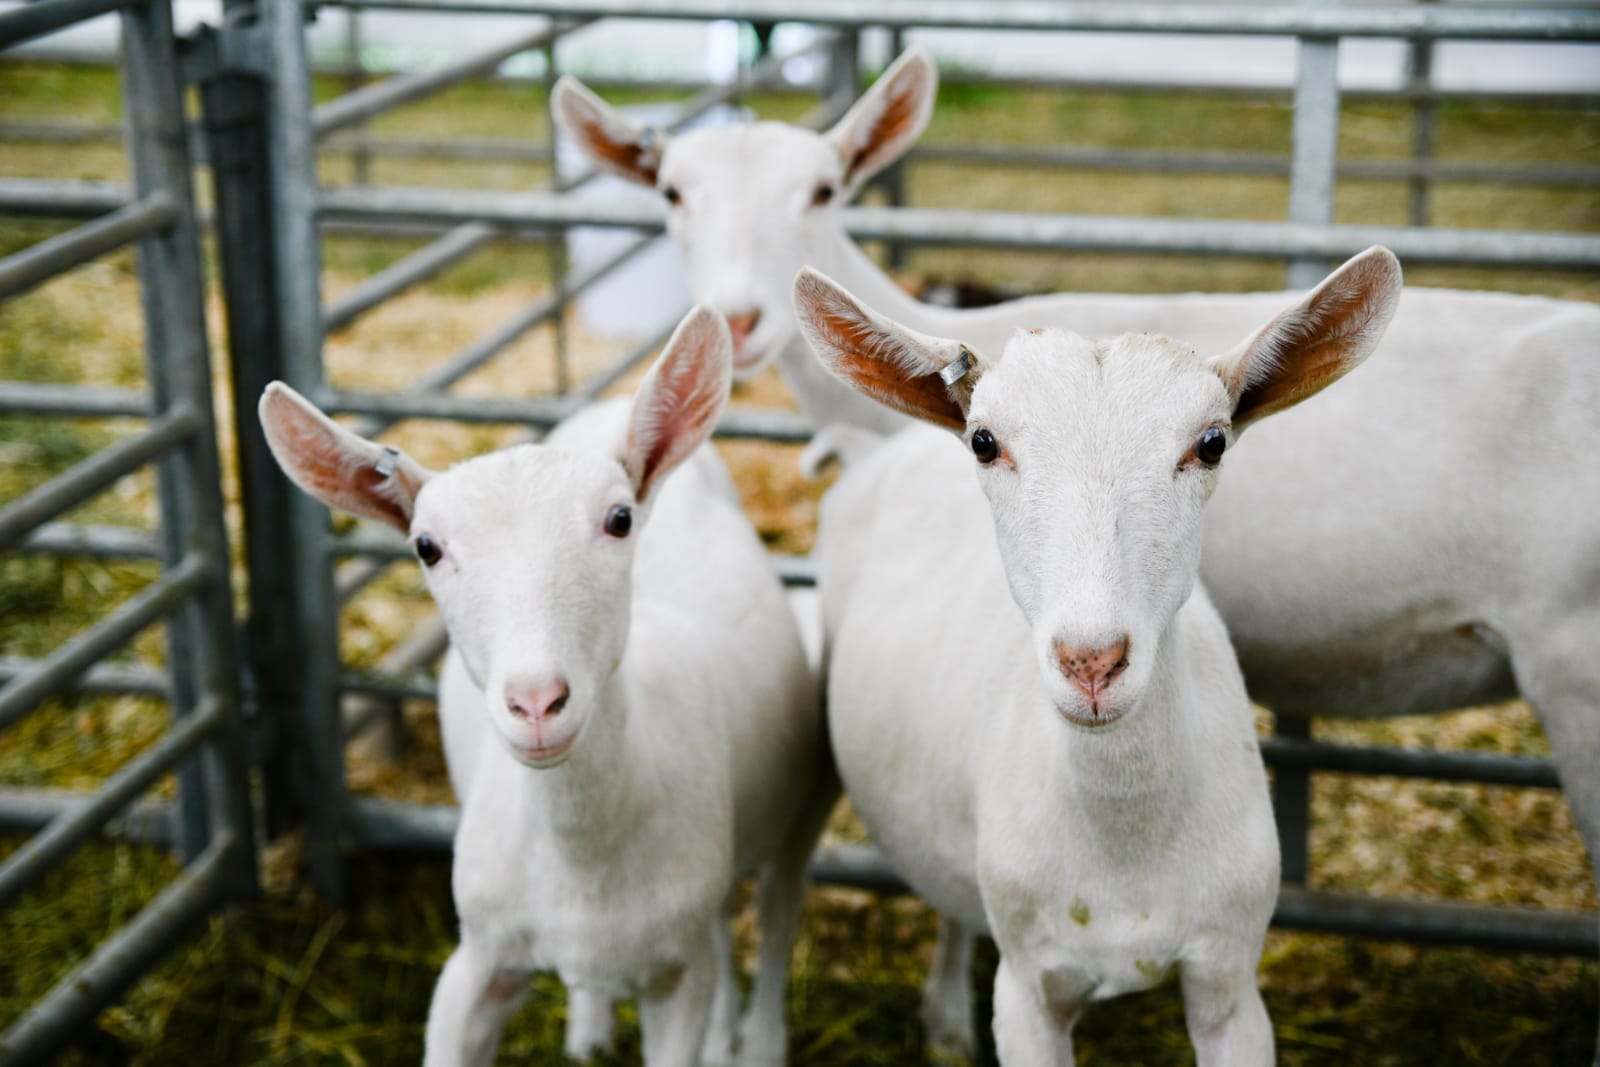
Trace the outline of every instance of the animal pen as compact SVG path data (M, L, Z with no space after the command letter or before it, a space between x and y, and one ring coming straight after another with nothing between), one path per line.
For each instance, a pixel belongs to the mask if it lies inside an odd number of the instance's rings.
M223 25L179 39L162 0L36 0L0 13L0 47L13 45L113 10L120 14L130 187L66 180L0 179L0 211L87 222L0 261L0 296L11 297L114 248L137 241L148 363L146 391L0 382L0 415L145 419L144 429L0 507L0 550L161 561L161 576L104 619L41 659L0 659L0 729L70 690L159 695L172 709L168 734L89 793L0 789L0 830L33 835L0 866L1 907L82 842L101 832L169 845L185 864L173 885L0 1037L0 1059L41 1059L140 976L193 919L257 891L256 843L303 826L308 867L318 887L335 900L346 894L344 859L352 850L449 851L455 810L356 795L346 785L346 745L365 731L398 723L401 701L433 699L429 668L446 643L437 621L418 628L367 672L347 666L338 653L342 606L410 551L401 539L364 530L334 536L324 507L293 491L272 462L254 418L255 398L278 378L372 437L407 419L515 425L537 434L607 391L660 347L663 331L597 374L573 381L564 326L570 303L640 252L664 226L657 205L573 197L590 173L522 193L319 183L318 151L486 153L470 142L409 145L349 135L367 121L469 79L490 76L514 55L541 52L546 87L559 75L557 43L599 19L653 17L811 23L826 31L802 49L813 60L815 105L801 124L826 128L860 91L862 32L925 28L1228 35L1298 40L1293 135L1287 158L942 146L917 151L878 182L888 205L848 208L845 223L857 239L884 242L891 257L918 246L1268 258L1286 262L1288 287L1314 285L1330 263L1380 242L1410 263L1600 270L1600 236L1428 226L1428 193L1441 180L1600 183L1592 168L1444 163L1431 157L1430 114L1446 96L1429 82L1436 41L1600 41L1600 11L1458 7L1237 7L886 0L869 5L813 0L339 0L329 8L528 16L525 33L432 70L386 77L314 106L303 0L225 0ZM1310 779L1314 773L1359 773L1558 788L1550 761L1510 755L1359 747L1314 739L1309 720L1281 717L1262 750L1272 770L1285 882L1275 918L1280 925L1354 935L1590 956L1599 948L1594 914L1374 898L1307 888ZM1016 165L1288 174L1285 222L1048 215L907 207L905 171L923 161L964 159ZM322 341L396 295L505 240L545 248L557 284L402 389L383 393L331 387ZM1415 155L1400 166L1338 163L1339 41L1356 37L1406 41L1411 79L1398 95L1415 108ZM235 613L203 305L202 226L193 181L197 161L209 170L244 508L240 535L249 607ZM335 227L431 234L429 243L331 301L322 293L323 231ZM539 328L554 332L556 391L529 398L459 396L451 387ZM158 468L159 532L52 521L142 465ZM1411 187L1411 226L1334 224L1336 176L1400 178ZM686 87L669 129L781 80L789 55L766 53L725 84ZM839 845L816 856L817 878L889 893L905 889L868 847ZM719 436L804 443L811 428L796 414L735 407ZM638 237L595 264L568 270L564 234L576 226L620 228ZM101 662L139 632L165 623L167 671ZM813 581L807 558L774 559L791 585ZM554 136L513 149L521 158L554 162ZM191 131L182 105L186 89L198 89L200 120ZM175 795L134 802L174 770Z

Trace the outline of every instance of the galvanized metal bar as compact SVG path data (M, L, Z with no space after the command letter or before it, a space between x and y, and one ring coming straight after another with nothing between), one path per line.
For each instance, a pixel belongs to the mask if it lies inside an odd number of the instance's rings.
M406 418L437 419L478 423L519 423L547 430L581 407L572 397L562 399L546 397L524 398L462 397L440 393L403 395L327 390L317 396L320 408L333 414L368 415L397 420ZM717 436L801 443L808 441L812 430L804 418L788 411L739 409L726 414L717 429Z
M141 390L48 383L0 381L0 415L84 417L145 417L152 413L153 407L148 396Z
M1430 750L1424 751L1315 742L1282 735L1261 740L1264 760L1281 774L1290 770L1309 770L1467 782L1518 787L1561 788L1555 764L1547 759L1475 752Z
M1487 949L1587 957L1600 956L1600 916L1593 912L1567 912L1538 908L1476 905L1456 902L1411 900L1309 890L1286 885L1281 889L1273 923L1282 927L1336 933L1346 936L1400 940L1428 944L1468 945Z
M1426 226L1428 217L1429 182L1426 174L1428 165L1432 162L1434 133L1435 103L1419 92L1413 105L1412 162L1417 172L1408 182L1409 221L1412 226ZM1406 85L1413 90L1424 90L1431 84L1434 52L1433 41L1419 39L1409 42L1407 48Z
M582 25L582 21L567 21L548 24L484 50L460 58L430 70L396 76L377 82L318 106L312 112L312 124L316 137L322 137L342 128L370 119L387 111L420 99L475 75L490 72L516 54L542 47Z
M35 709L42 701L69 687L91 665L123 645L142 630L178 609L187 597L218 574L216 568L196 554L165 573L123 603L109 615L59 647L29 672L12 679L0 692L0 730L10 726Z
M33 834L57 819L81 809L92 800L90 796L78 790L0 787L0 832L16 834ZM172 842L172 803L167 800L146 800L134 801L103 827L107 837L168 848Z
M1323 37L1302 37L1299 42L1298 57L1299 67L1294 98L1288 217L1291 222L1310 225L1327 225L1333 222L1339 116L1339 92L1337 80L1338 39ZM1313 256L1295 256L1290 259L1285 282L1288 288L1300 290L1312 288L1328 273L1328 261Z
M29 0L29 2L0 13L0 50L20 43L60 30L127 6L133 0Z
M17 548L18 551L44 553L54 555L122 559L152 559L158 557L158 548L152 535L147 531L132 527L67 523L46 523L32 530Z
M1376 243L1386 244L1404 261L1489 266L1538 266L1584 270L1600 268L1600 235L1546 232L1341 225L1320 226L1273 222L1032 214L1015 212L973 212L919 208L850 207L843 212L846 229L860 240L897 240L917 245L973 246L1054 251L1125 251L1275 258L1285 256L1343 259ZM325 190L319 204L325 217L344 219L416 219L448 223L480 218L507 225L542 224L612 226L657 232L665 226L659 206L640 202L576 201L537 192L497 192L381 187L360 191Z
M1264 154L1038 146L1010 147L979 145L925 145L911 150L905 160L919 164L1038 167L1057 169L1110 170L1187 174L1199 173L1286 176L1291 168L1289 158ZM1505 184L1586 186L1600 184L1600 167L1577 164L1530 165L1445 161L1416 157L1408 160L1353 160L1336 164L1336 175L1341 178L1426 182L1491 182Z
M278 515L276 548L287 556L289 646L298 660L287 664L295 690L293 703L281 708L280 735L292 745L297 762L295 780L304 786L298 799L305 821L307 862L315 885L334 902L344 900L345 884L338 826L346 796L343 745L337 694L338 624L327 545L329 519L326 509L303 494L289 492ZM270 44L272 92L266 98L272 228L271 266L279 315L278 345L270 370L305 395L316 396L324 380L320 241L315 222L318 201L310 69L306 54L305 11L300 0L261 0L259 10Z
M654 335L637 344L607 368L587 379L575 390L574 395L582 400L595 400L661 348L669 338L683 315L670 316L670 322Z
M112 663L103 662L94 664L66 686L68 691L141 695L164 699L169 691L169 679L165 672L157 668L138 663ZM43 667L44 660L25 657L0 656L0 686Z
M268 382L282 377L282 302L274 239L277 229L270 170L260 162L269 156L267 85L256 73L227 69L201 79L198 89L215 201L215 246L223 297L242 518L241 533L247 578L247 606L241 628L240 712L265 742L259 760L263 833L272 840L297 824L297 755L289 741L301 701L291 564L294 546L287 525L293 497L299 497L271 456L255 408ZM254 6L229 0L230 19L244 7L253 19Z
M92 955L27 1010L0 1038L0 1059L18 1064L40 1062L82 1033L82 1029L105 1006L114 1001L178 940L192 922L207 914L216 902L225 897L231 871L238 862L239 840L222 833L128 924L97 947Z
M172 224L177 217L176 205L168 194L156 192L60 235L55 236L0 260L0 299L11 297L72 268Z
M1308 878L1310 861L1310 775L1304 765L1274 766L1271 782L1272 806L1280 842L1282 880L1289 884L1304 884ZM1274 728L1275 734L1290 744L1310 744L1313 722L1308 716L1275 715Z
M167 733L124 764L97 788L82 807L59 816L0 863L0 908L4 908L66 856L75 847L101 829L111 817L164 776L226 722L230 710L222 700L211 699L178 720Z
M18 178L0 178L0 212L16 215L32 215L56 218L78 218L98 216L128 206L132 194L127 186L117 182Z
M729 19L753 22L795 22L853 27L943 27L995 30L1288 36L1600 41L1600 13L1590 9L1536 10L1452 8L1440 10L1405 6L1262 7L1233 4L1061 3L1056 0L997 0L975 5L966 0L878 0L868 5L851 0L504 0L333 0L331 6L460 13L538 14L559 17L682 19L686 20Z
M363 314L408 288L436 275L475 252L500 235L500 230L484 224L469 223L452 230L444 236L364 280L329 303L324 312L325 329L331 333L343 329Z
M0 551L16 547L32 529L93 496L116 480L134 471L193 435L202 423L200 416L189 406L178 406L165 415L153 419L146 428L103 449L54 478L28 492L0 510Z

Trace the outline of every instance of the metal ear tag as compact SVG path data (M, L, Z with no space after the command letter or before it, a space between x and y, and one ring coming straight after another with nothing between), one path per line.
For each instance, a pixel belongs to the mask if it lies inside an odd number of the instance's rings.
M948 364L939 371L939 376L942 382L948 387L965 378L972 369L973 361L972 353L963 346L959 357Z
M634 144L642 154L655 152L659 148L660 135L659 131L653 127L646 127L640 132Z
M389 478L394 474L400 454L398 450L392 446L384 446L375 466L375 470L382 478Z

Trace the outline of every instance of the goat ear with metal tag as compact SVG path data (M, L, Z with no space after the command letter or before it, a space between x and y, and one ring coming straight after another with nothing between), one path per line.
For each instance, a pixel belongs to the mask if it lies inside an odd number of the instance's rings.
M925 335L878 315L826 276L808 267L797 275L794 292L795 309L805 338L826 368L847 385L894 409L960 433L966 429L966 410L986 364L980 356L962 342Z

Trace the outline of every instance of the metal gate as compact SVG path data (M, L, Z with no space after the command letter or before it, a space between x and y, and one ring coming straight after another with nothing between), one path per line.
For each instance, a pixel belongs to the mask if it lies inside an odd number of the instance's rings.
M161 574L104 618L38 660L6 660L0 694L0 729L38 712L54 696L75 687L132 687L163 696L172 711L168 731L86 795L0 790L0 826L38 831L0 866L0 907L9 904L170 773L177 772L177 799L140 808L150 835L173 843L184 867L170 884L0 1036L0 1059L39 1060L120 995L195 919L256 890L255 850L241 722L231 594L203 306L203 282L177 56L168 6L106 0L41 0L0 15L0 46L8 46L108 11L121 12L122 74L131 191L101 190L93 197L60 182L7 183L7 208L49 216L95 216L88 222L0 261L0 298L10 298L100 255L136 241L146 344L145 390L0 383L0 413L30 417L138 417L145 426L0 508L0 551L151 555L161 561ZM50 521L150 463L157 465L160 520L155 534ZM96 664L158 621L166 623L166 671Z
M1441 97L1428 85L1429 49L1436 40L1600 40L1600 14L1590 11L1495 11L1433 7L1263 8L895 0L866 5L798 0L341 0L330 8L530 15L527 32L430 72L395 75L313 107L303 0L224 0L225 23L190 40L180 68L201 93L203 145L215 182L215 227L230 339L250 597L236 653L222 528L179 69L164 3L124 11L135 199L84 184L0 182L0 208L100 219L0 264L0 296L124 241L141 236L151 363L149 397L5 384L0 412L149 414L149 429L0 511L0 548L65 552L156 552L106 532L39 524L136 465L161 455L163 577L145 594L41 664L0 664L11 680L0 694L0 726L67 685L156 686L92 663L136 630L171 612L173 735L88 802L0 794L0 824L50 827L0 869L0 905L33 867L96 830L117 807L193 749L201 752L169 814L189 873L123 937L105 946L87 999L74 979L6 1037L5 1050L39 1050L133 977L180 920L254 887L240 709L250 725L266 836L303 823L312 877L334 899L344 895L343 856L353 849L450 849L456 810L353 796L345 786L345 745L408 699L433 697L426 668L445 647L436 621L388 652L376 673L351 671L337 655L341 605L409 550L399 539L364 530L333 537L325 509L290 489L269 456L252 412L266 382L278 377L371 436L413 418L520 424L537 433L603 393L665 340L652 338L594 377L572 383L560 327L570 300L633 256L663 224L658 208L571 198L572 183L525 194L318 185L317 152L379 114L495 68L519 52L543 52L543 82L554 82L557 41L597 18L660 17L815 23L828 31L805 51L820 62L809 126L827 126L856 96L862 30L928 27L1222 34L1295 38L1300 52L1285 223L1050 216L905 208L900 167L884 178L891 206L848 209L851 233L890 244L1276 257L1286 260L1291 287L1319 281L1329 262L1381 241L1407 262L1600 268L1600 239L1589 235L1425 228L1428 181L1445 171L1428 157L1426 125L1419 117L1410 228L1331 225L1340 96L1335 64L1341 38L1401 38L1412 51L1410 97L1423 115ZM1310 774L1314 772L1384 774L1550 788L1558 784L1548 760L1362 748L1313 740L1308 721L1283 718L1263 747L1274 777L1286 882L1275 921L1307 929L1595 956L1595 916L1366 898L1307 889ZM550 295L531 302L399 393L333 390L325 379L322 339L395 295L511 235L545 242L558 281ZM322 299L320 226L403 224L442 228L440 237L333 301ZM558 392L528 399L458 397L450 387L540 326L556 331ZM119 6L118 0L39 0L0 17L1 45ZM905 888L869 849L836 848L816 858L819 878L888 891ZM772 81L790 56L766 55L729 84L702 87L679 106L674 126ZM561 239L575 225L624 228L641 236L603 263L568 271ZM721 434L787 442L806 441L810 428L796 415L736 409ZM1261 160L1148 158L1130 165L1249 172ZM775 560L791 585L813 581L808 559ZM1021 163L1084 162L1042 150L1009 155ZM901 167L965 150L920 149ZM525 146L529 158L553 158L553 144ZM356 136L355 152L375 152L375 142Z

